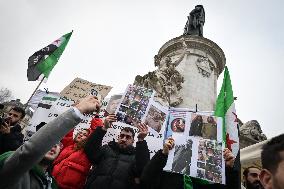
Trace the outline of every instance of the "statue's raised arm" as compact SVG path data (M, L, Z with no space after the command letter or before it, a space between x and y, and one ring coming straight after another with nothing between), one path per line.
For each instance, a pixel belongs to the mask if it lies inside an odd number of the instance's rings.
M188 17L188 19L184 28L184 35L190 35L203 36L203 26L205 22L205 13L204 9L202 5L197 5L194 10L191 11Z

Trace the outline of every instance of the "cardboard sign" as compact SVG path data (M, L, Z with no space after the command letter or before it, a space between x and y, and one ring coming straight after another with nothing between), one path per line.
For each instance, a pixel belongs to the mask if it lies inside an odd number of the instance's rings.
M99 100L101 100L105 98L112 88L111 86L107 86L99 84L96 84L80 78L75 78L73 81L60 92L60 95L73 100L73 101L77 101L78 99L83 98L89 95L93 95L98 97Z

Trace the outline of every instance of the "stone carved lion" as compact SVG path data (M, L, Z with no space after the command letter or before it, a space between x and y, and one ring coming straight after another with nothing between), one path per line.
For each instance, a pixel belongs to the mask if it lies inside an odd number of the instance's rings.
M267 139L266 135L262 132L261 127L258 122L259 121L254 120L252 120L247 122L240 127L240 135L241 135L254 140L258 142L263 141Z

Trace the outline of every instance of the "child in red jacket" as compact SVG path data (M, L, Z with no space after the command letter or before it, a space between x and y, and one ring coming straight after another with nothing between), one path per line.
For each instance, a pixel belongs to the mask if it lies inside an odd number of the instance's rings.
M97 117L92 119L90 129L83 129L79 131L76 135L73 140L73 130L68 133L61 141L63 145L63 149L53 164L54 166L52 173L53 176L56 180L59 188L64 189L82 189L84 186L86 178L90 169L91 165L84 151L84 146L88 136L99 126L104 125L101 119Z

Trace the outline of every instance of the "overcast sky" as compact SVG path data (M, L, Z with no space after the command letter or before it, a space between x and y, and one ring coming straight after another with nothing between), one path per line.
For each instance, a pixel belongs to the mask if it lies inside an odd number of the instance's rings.
M114 86L111 94L123 92L128 84L132 82L137 74L144 74L155 69L153 58L164 43L173 38L181 35L188 15L195 5L200 4L204 6L206 14L206 21L204 27L204 36L218 44L224 51L231 76L234 93L238 98L236 105L239 118L244 122L255 119L259 121L264 132L269 138L284 132L284 126L282 120L284 104L283 100L284 94L284 66L283 62L284 58L284 4L282 0L237 0L200 1L184 0L91 0L87 1L69 0L51 0L47 1L39 0L0 0L0 87L6 87L12 90L13 96L25 103L39 82L28 82L26 75L28 57L64 34L74 30L73 34L64 52L55 68L51 73L47 83L42 85L41 88L47 87L51 91L60 91L76 77L82 78L97 83ZM222 83L222 76L218 81L218 90Z

